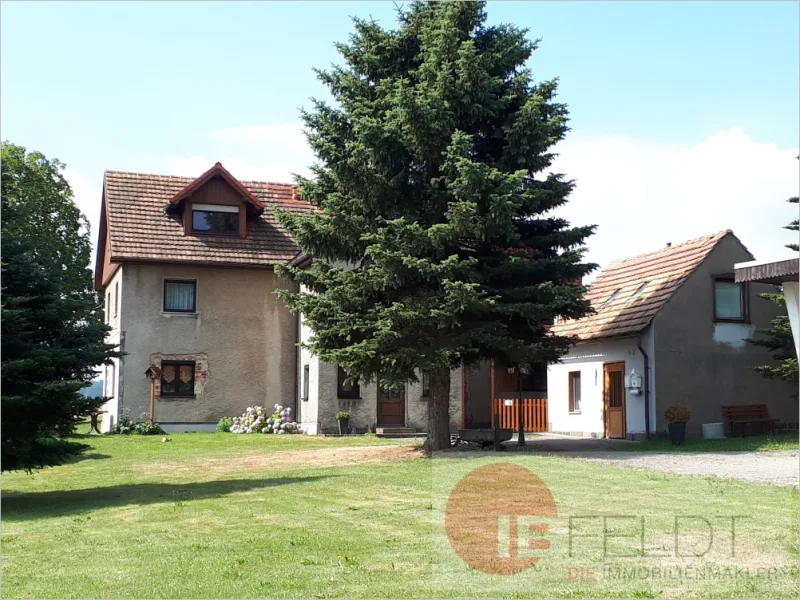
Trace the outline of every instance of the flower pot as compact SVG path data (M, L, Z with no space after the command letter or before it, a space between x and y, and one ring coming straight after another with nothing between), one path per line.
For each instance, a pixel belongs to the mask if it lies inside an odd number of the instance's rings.
M344 435L348 433L349 426L349 419L337 419L338 425L339 434Z
M686 422L676 422L674 423L669 423L668 428L671 442L673 446L679 446L684 444L685 438Z

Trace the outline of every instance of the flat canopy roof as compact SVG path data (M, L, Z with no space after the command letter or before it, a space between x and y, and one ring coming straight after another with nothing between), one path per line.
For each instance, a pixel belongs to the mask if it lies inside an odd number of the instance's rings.
M754 282L773 283L778 284L789 281L797 281L800 274L800 258L790 258L786 259L781 259L765 261L752 261L735 264L735 282Z

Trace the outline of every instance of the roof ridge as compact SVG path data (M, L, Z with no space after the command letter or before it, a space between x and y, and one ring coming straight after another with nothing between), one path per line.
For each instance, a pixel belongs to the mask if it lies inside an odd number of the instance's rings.
M701 242L710 241L715 238L720 239L728 234L733 234L732 229L726 229L710 234L702 236L664 247L654 250L623 258L612 260L603 270L607 269L612 266L634 260L661 253L666 253L674 250L683 248L691 244L697 244Z
M199 177L153 173L149 173L137 171L127 171L110 169L106 169L103 173L108 174L133 175L146 177L157 178L193 181ZM254 184L279 186L292 188L299 187L297 183L290 183L247 179L238 180L243 184Z

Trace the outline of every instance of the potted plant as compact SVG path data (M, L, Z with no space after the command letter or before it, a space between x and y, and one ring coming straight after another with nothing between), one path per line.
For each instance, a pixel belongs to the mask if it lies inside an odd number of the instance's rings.
M691 414L689 408L682 404L676 403L667 407L665 413L665 417L668 423L668 428L671 442L673 446L679 446L683 444L685 440L685 436L686 424L689 419Z
M339 411L336 416L338 424L339 434L344 435L348 433L348 429L350 414L346 411Z

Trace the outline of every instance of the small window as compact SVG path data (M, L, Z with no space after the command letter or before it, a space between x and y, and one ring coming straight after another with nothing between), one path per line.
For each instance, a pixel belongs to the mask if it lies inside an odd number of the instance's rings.
M196 312L196 281L184 280L165 280L164 285L164 297L163 308L164 312Z
M227 235L238 235L239 231L239 207L235 206L215 205L196 204L192 206L192 231L199 233Z
M718 321L745 321L745 314L743 284L734 282L732 279L714 279L714 318Z
M161 396L194 396L195 363L184 361L163 361L161 365Z
M546 366L537 365L533 365L529 367L520 375L522 379L522 390L525 392L533 392L543 394L547 394L547 371ZM517 381L517 386L520 384Z
M119 298L119 283L118 281L115 285L114 307L114 315L116 318L118 314Z
M110 397L115 397L115 365L111 364L108 368L109 373L108 375L107 396Z
M348 376L342 367L338 367L337 388L337 397L343 399L360 399L360 387L357 380Z
M431 394L431 373L423 371L421 379L422 381L422 398L429 398Z
M568 374L569 378L569 412L580 412L581 408L581 372L571 372Z
M637 298L642 295L642 294L646 288L649 283L650 282L644 282L636 289L630 297L630 299L634 299Z
M605 300L604 304L608 304L612 302L616 299L619 294L621 290L617 289Z
M302 394L301 399L306 402L309 398L310 378L310 365L306 364L303 369L303 381Z
M107 294L106 301L106 315L105 313L106 319L106 323L110 323L111 317L111 294L110 290Z

